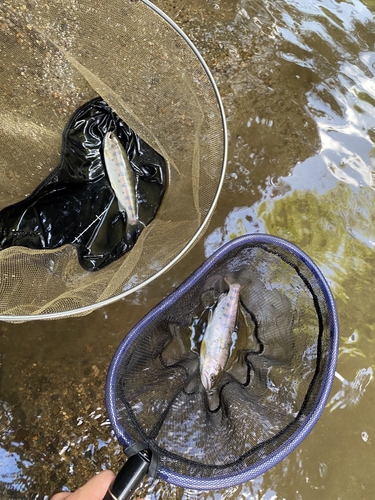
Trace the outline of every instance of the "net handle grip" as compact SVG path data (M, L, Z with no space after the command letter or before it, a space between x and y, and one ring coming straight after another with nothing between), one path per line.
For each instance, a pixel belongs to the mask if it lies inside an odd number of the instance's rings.
M119 472L109 488L103 500L127 500L131 498L134 492L141 482L147 473L151 461L150 450L143 450L128 458L126 462Z

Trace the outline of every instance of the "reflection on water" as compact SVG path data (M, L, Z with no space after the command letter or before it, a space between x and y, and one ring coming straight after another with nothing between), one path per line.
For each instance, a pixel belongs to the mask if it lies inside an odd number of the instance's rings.
M338 371L348 382L334 381L329 411L324 412L317 426L297 450L265 474L248 483L222 491L201 493L183 490L160 481L145 480L139 492L147 499L314 499L319 498L372 499L375 488L373 469L373 447L375 432L373 413L375 401L373 378L375 297L372 292L374 283L375 217L374 194L375 100L374 1L295 0L281 1L235 0L195 0L175 2L160 0L158 4L189 34L205 58L217 81L227 114L230 144L226 182L206 238L165 276L128 299L87 317L45 324L11 325L1 328L3 364L0 401L0 493L7 491L8 498L47 498L54 491L76 487L102 467L118 468L123 459L121 451L107 425L103 405L105 373L114 350L131 326L203 260L203 251L207 256L226 241L246 232L270 232L286 238L297 244L318 263L331 285L337 300L342 338Z
M243 201L241 189L236 190L237 199L234 207L229 210L225 222L212 231L204 242L207 257L226 240L248 232L269 232L293 241L313 257L328 279L337 299L342 335L348 339L340 350L338 369L341 374L354 373L354 378L335 382L329 405L332 414L321 417L320 432L315 430L298 451L264 475L264 484L271 484L277 493L275 498L355 498L371 498L374 487L367 461L371 462L370 455L362 454L364 442L370 446L373 429L371 418L373 399L373 367L374 299L371 293L375 277L373 265L375 241L374 216L375 212L373 150L375 142L375 57L372 31L374 27L373 14L360 2L326 2L289 2L278 10L269 7L278 32L285 41L278 46L277 55L285 61L281 74L289 73L290 81L277 81L287 89L299 85L295 98L301 100L301 91L306 100L304 104L307 130L311 118L319 138L319 147L313 149L314 137L306 133L306 149L311 146L311 152L304 157L302 148L290 151L290 158L300 152L297 161L286 161L283 150L272 172L262 152L254 156L255 163L261 159L264 172L256 181L258 193L251 197L251 202ZM265 121L248 118L246 124L249 129L267 126ZM240 151L248 152L253 136L248 133L248 140L241 136ZM301 132L292 128L284 133L297 138ZM334 441L340 435L349 440L341 446ZM276 110L270 129L281 119ZM347 453L352 459L342 460L342 453ZM354 456L361 465L361 471L354 463ZM232 181L229 188L234 192L236 186ZM337 419L339 407L342 411L339 423ZM324 434L324 445L319 439ZM312 443L316 434L318 443ZM335 456L341 458L335 465ZM292 144L298 146L298 138Z
M21 455L15 452L10 452L0 446L0 459L1 469L0 494L5 494L8 490L26 493L26 489L22 482L22 476L31 464L31 463L26 460L22 460ZM12 431L12 413L10 405L6 402L0 400L0 432L2 437L9 436Z
M335 394L328 403L326 407L330 407L330 411L333 411L338 408L342 409L350 405L358 404L362 395L365 393L366 388L373 379L373 371L371 367L365 368L358 371L353 381L349 382L340 375L336 373L337 378L342 382L342 389Z
M371 275L371 263L375 240L375 232L371 222L372 214L375 208L375 200L372 195L373 191L367 187L354 191L347 185L340 183L335 187L320 196L315 190L292 190L290 194L265 201L259 205L257 215L262 222L266 230L290 240L302 247L317 263L329 281L331 286L339 298L346 302L350 299L348 280L350 281L349 273L361 274L364 281L368 282Z

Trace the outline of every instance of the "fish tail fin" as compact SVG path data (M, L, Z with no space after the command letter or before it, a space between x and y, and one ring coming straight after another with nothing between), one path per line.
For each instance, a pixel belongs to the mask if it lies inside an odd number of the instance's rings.
M229 276L224 276L224 280L227 284L229 286L233 283L233 279Z
M128 237L132 240L135 241L144 227L145 227L143 223L138 220L134 222L127 221L127 227L126 229Z
M237 281L232 277L227 275L228 276L224 276L224 280L230 288L231 285L239 285L242 290L243 286Z

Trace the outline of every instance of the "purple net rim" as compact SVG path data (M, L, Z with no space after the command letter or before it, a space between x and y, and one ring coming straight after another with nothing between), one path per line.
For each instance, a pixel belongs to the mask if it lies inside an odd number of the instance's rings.
M330 315L330 345L327 362L327 367L316 403L305 423L278 448L264 459L238 473L214 478L200 478L183 475L161 466L158 470L158 477L173 484L186 488L202 490L211 490L231 487L248 481L262 474L282 460L300 444L310 432L317 422L326 404L335 374L338 354L339 334L338 318L334 298L325 277L311 258L295 245L279 237L263 234L253 234L242 236L234 239L225 244L216 251L181 284L178 288L164 299L136 324L120 344L111 362L107 376L106 389L106 405L112 427L120 443L126 447L133 444L132 440L118 421L115 395L117 372L123 357L132 343L148 324L183 295L219 261L229 252L243 247L264 244L276 245L288 251L301 260L314 275L318 282L324 295Z

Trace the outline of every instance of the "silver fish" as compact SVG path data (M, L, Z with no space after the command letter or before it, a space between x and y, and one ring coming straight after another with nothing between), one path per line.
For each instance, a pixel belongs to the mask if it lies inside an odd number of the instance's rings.
M128 222L132 227L138 223L138 209L136 199L136 188L135 190L136 180L135 175L132 169L127 155L119 139L114 132L111 131L106 133L104 140L104 159L105 165L111 186L114 191L117 198L120 210L126 212Z
M203 385L207 391L211 391L217 376L224 368L228 360L232 333L235 327L240 292L241 286L237 283L230 283L225 279L229 286L229 290L227 294L223 294L220 298L213 314L208 324L201 344L200 353L200 368L201 380Z

